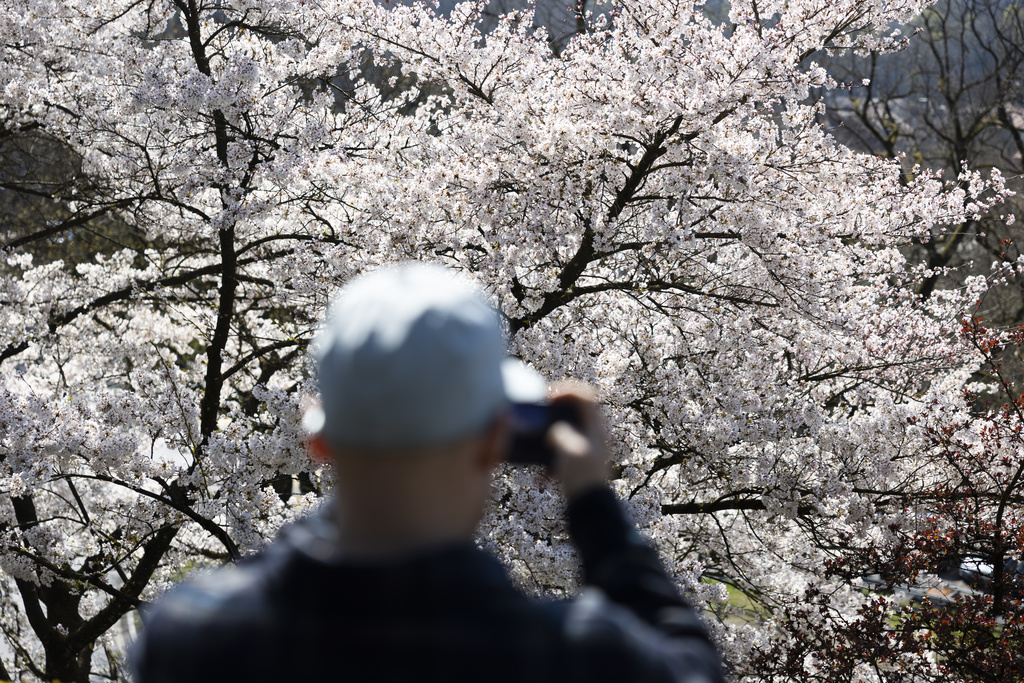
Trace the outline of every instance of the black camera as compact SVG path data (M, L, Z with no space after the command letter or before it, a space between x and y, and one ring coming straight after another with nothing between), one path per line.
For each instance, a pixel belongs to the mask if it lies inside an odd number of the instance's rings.
M562 403L548 403L513 403L510 414L512 438L506 462L515 465L543 465L549 468L553 465L555 454L546 441L547 433L550 427L557 422L564 421L577 428L581 428L581 419L574 405Z

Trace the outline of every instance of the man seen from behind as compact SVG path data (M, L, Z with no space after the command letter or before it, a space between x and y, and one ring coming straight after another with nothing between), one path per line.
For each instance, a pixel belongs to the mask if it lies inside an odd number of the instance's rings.
M322 399L309 443L312 452L333 466L336 478L334 497L319 513L285 528L268 549L233 568L207 575L174 589L152 611L131 655L139 683L270 680L429 683L488 682L551 683L652 682L718 683L723 680L719 660L696 614L679 595L654 552L638 535L608 486L604 430L590 390L578 384L553 389L551 402L575 409L580 427L558 421L545 436L556 457L551 471L566 493L568 525L581 559L584 591L572 601L544 601L526 597L513 586L503 566L474 543L474 533L487 505L494 470L504 461L510 438L509 402L529 392L529 375L518 361L508 359L498 319L475 284L439 266L411 263L376 270L354 280L337 295L315 349Z

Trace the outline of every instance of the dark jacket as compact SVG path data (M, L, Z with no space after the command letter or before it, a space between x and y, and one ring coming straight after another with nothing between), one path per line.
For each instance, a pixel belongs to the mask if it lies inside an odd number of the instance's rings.
M274 544L251 560L177 587L153 609L131 654L138 683L251 681L256 680L433 683L495 683L675 681L717 683L722 680L719 660L693 610L681 599L653 551L635 533L610 490L600 489L580 497L568 510L570 530L580 552L586 589L575 600L554 602L531 599L515 589L500 562L468 542L388 565L362 565L336 561L315 528L327 522L315 516L286 528Z

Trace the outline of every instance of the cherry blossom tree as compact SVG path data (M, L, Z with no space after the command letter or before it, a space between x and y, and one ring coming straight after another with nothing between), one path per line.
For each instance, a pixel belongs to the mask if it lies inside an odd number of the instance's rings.
M941 0L910 22L908 48L898 53L837 56L832 66L837 78L855 87L821 92L828 106L826 117L838 138L855 148L891 158L905 153L904 171L910 172L911 160L956 174L965 160L974 168L999 167L1011 180L1009 186L1019 192L1024 163L1024 111L1021 106L1024 89L1024 7L1005 0ZM957 282L963 274L986 274L990 262L1003 250L1002 239L1020 239L1019 227L1007 227L992 215L968 222L917 246L913 257L927 263L936 273L920 285L923 293ZM1010 325L1020 317L1022 296L1018 287L1006 288L1000 297L988 297L986 316ZM951 265L958 268L944 275L941 269ZM1019 193L1013 208L1019 213Z
M844 681L863 679L899 682L907 680L978 681L1018 681L1024 673L1021 642L1024 635L1024 530L1021 513L1024 472L1022 433L1024 397L1007 375L1003 358L1024 343L1024 326L1002 331L989 329L976 313L964 318L960 336L981 355L993 385L972 384L964 389L970 411L932 400L928 413L910 418L920 437L918 477L894 483L876 503L877 510L892 509L887 523L864 535L840 534L824 573L853 585L875 571L877 587L853 612L834 609L831 596L814 586L809 588L802 601L785 607L784 635L760 647L750 663L754 679ZM966 577L973 590L938 580L942 574ZM994 394L1003 400L981 408ZM813 675L808 675L807 659L814 662Z
M733 2L723 23L692 2L624 2L580 16L582 30L555 52L529 12L504 15L485 36L483 3L465 3L443 16L427 6L352 0L0 0L0 136L4 205L19 209L5 227L0 332L0 627L10 653L1 655L0 679L21 675L72 681L125 676L116 626L194 568L235 560L263 546L282 524L314 507L330 491L330 473L308 462L301 446L300 405L316 391L305 351L333 289L358 272L401 259L431 260L471 273L485 286L507 323L510 349L550 378L581 377L601 390L615 445L614 484L693 600L724 616L716 631L736 675L761 675L750 664L782 632L783 614L811 588L830 594L832 608L854 615L866 599L851 582L821 571L838 538L875 534L896 515L885 503L894 485L915 477L930 454L918 425L937 409L964 410L962 387L982 358L959 334L958 316L987 289L983 277L923 299L916 288L932 272L908 265L901 248L998 208L1005 194L1001 175L969 171L947 181L922 169L908 183L897 161L854 152L830 137L808 92L837 85L815 58L821 51L888 50L901 45L891 27L923 9L918 0ZM504 469L479 540L505 560L524 589L558 593L575 588L573 556L561 520L559 494L539 471ZM764 617L746 624L734 620L728 590L744 592ZM38 171L52 157L58 172Z

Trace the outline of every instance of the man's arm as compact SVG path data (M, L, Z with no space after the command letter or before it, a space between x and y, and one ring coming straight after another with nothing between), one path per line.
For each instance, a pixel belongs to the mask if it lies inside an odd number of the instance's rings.
M609 662L608 666L626 665L638 680L655 680L717 683L724 680L720 660L697 613L681 597L654 550L640 537L607 484L607 460L604 430L589 388L572 385L556 388L551 400L572 403L581 415L582 431L562 422L553 427L548 439L557 453L555 472L563 484L569 502L567 513L570 531L581 556L584 583L589 587L570 609L567 625L569 636Z

